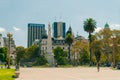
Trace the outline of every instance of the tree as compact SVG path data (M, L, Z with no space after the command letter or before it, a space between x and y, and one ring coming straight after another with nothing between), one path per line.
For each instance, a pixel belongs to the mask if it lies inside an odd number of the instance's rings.
M30 47L26 49L26 52L24 56L25 56L26 60L31 62L35 60L35 58L40 56L39 49L40 48L36 45L34 45L30 46Z
M71 57L70 50L71 45L73 42L73 35L69 33L66 35L66 36L65 40L68 45L68 61L70 64L71 58L70 55Z
M2 47L1 49L0 47L0 60L3 62L7 63L8 61L8 54L7 56L8 52L8 49L6 47Z
M25 49L25 54L23 56L22 63L24 63L29 66L33 66L46 65L44 64L48 63L44 54L40 54L40 51L39 46L35 45L34 45L30 46L30 47Z
M111 40L110 42L111 38L112 32L109 27L108 23L106 23L104 27L104 29L99 32L101 36L102 44L103 42L103 47L102 47L105 55L106 57L106 63L110 63L111 60L110 59L112 50L111 49L111 45L110 47L111 42L110 44Z
M61 47L58 47L53 50L54 54L54 57L58 65L65 65L67 63L66 56L67 58L67 53L64 51L63 50Z
M19 45L16 49L16 64L18 65L23 57L24 57L25 51L24 47L20 46Z
M78 41L74 41L72 49L72 53L74 56L74 61L75 63L74 64L78 63L82 64L86 64L89 60L88 58L89 56L88 51L89 45L88 47L88 42L85 42L81 40L76 40ZM77 62L76 60L77 58Z
M7 66L8 62L8 49L6 47L2 47L1 49L0 47L0 61L1 61L5 64L5 68Z
M70 53L71 49L70 51L71 47L70 49L72 42L73 44L74 37L72 33L72 29L71 26L70 26L66 34L65 40L68 45L68 61L70 64L71 60L71 51Z
M117 62L119 62L120 50L120 30L114 30L113 29L111 38L112 50L112 58L113 66L115 69Z
M88 51L84 49L84 51L83 49L80 57L80 64L84 65L89 63L89 56Z
M102 49L101 51L102 46L101 45L101 41L95 40L96 41L92 42L92 46L91 46L95 55L97 63L97 68L99 73L99 65L100 67L99 62L101 57L101 53Z
M46 58L45 59L45 55L40 55L40 56L36 58L33 65L36 66L42 65L46 65L48 62Z
M90 67L92 65L91 54L91 40L92 42L91 37L91 33L93 33L96 27L96 21L91 18L88 18L88 20L87 18L85 22L84 20L84 26L83 26L85 31L89 33L89 38L88 36L89 40L89 45L90 47L89 46L90 50L89 48L90 54Z
M3 48L0 48L0 60L3 62L5 58L4 57L4 53Z

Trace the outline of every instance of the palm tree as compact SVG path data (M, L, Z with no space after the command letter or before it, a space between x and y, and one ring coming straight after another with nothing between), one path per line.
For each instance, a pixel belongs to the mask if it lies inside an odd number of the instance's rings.
M89 37L88 35L89 41L89 45L90 57L90 67L92 65L91 54L91 44L92 40L91 37L91 33L93 33L96 27L96 21L91 18L88 18L88 20L87 18L85 22L84 20L84 26L83 26L85 31L89 33Z
M70 54L71 56L70 51L70 47L73 42L73 35L71 33L67 33L66 36L65 40L68 45L68 60L69 64L71 60Z

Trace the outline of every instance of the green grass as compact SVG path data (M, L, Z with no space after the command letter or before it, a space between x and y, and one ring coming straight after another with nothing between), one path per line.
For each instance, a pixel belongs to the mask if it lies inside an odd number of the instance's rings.
M13 75L15 74L15 70L13 69L0 69L0 80L14 80Z

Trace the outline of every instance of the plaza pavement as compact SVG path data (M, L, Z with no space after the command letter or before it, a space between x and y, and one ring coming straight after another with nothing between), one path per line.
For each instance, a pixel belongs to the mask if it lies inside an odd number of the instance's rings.
M97 71L96 67L90 67L92 68L87 67L83 68L85 67L79 67L75 68L21 68L20 70L20 74L19 78L15 79L18 80L120 80L120 70L113 70L109 68L101 68L99 73L98 71L97 73Z

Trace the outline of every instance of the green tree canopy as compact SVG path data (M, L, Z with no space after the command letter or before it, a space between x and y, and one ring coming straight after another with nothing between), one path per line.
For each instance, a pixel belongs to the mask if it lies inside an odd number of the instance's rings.
M67 54L64 50L63 52L63 49L60 47L58 47L53 50L54 54L54 57L58 65L65 65L67 62L67 58L66 60Z
M86 19L86 21L84 21L84 26L83 26L85 31L89 33L89 37L88 35L89 40L89 44L90 48L89 46L90 50L89 48L90 54L90 67L92 65L91 56L92 58L91 51L91 40L92 42L91 36L91 32L92 34L95 30L96 26L96 21L91 18L87 18L89 19Z
M2 62L6 62L7 64L8 60L8 49L6 47L2 47L1 49L0 47L0 59Z
M46 59L45 55L44 54L40 54L40 51L39 46L35 45L34 45L30 46L30 47L25 49L25 54L23 56L22 63L27 65L34 66L38 66L47 64L48 62Z
M20 61L23 57L24 58L25 51L24 47L20 46L19 45L16 49L16 62L18 65Z
M68 60L69 64L71 60L70 55L71 57L70 51L70 47L73 42L74 38L72 34L71 33L67 33L69 34L66 34L66 36L65 40L68 45Z
M95 56L97 64L97 68L99 72L99 62L101 58L101 54L102 48L101 41L95 40L96 41L92 42L92 46L93 52Z
M88 18L88 20L87 18L85 22L84 20L84 30L89 33L93 33L96 27L96 21L91 18Z

